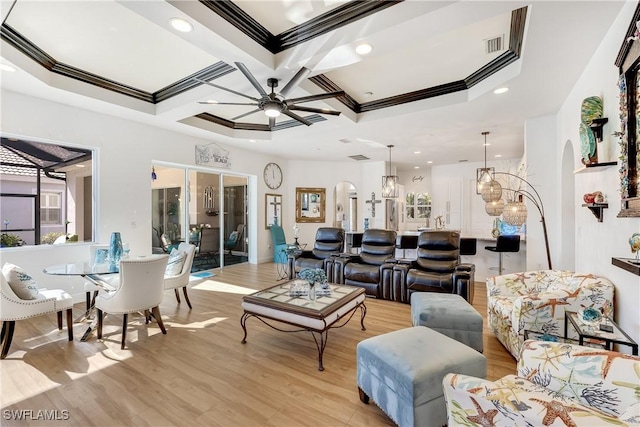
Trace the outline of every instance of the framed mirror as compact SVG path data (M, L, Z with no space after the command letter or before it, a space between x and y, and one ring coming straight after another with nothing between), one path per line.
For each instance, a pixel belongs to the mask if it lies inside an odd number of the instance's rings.
M282 210L282 195L276 194L265 194L265 228L268 229L273 225L282 225L282 218L281 214Z
M296 187L296 222L301 223L325 223L325 213L326 195L325 188L306 188Z

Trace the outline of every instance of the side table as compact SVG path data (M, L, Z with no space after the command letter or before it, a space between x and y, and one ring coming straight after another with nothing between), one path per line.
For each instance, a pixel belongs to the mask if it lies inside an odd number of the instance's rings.
M613 327L613 333L606 332L599 329L598 325L593 326L585 324L581 322L576 312L568 311L565 312L564 335L568 338L568 324L571 323L578 335L579 345L584 345L585 338L603 341L606 350L613 350L613 344L618 344L630 346L634 356L638 356L638 344L632 339L611 319L607 318L606 322Z
M289 255L295 253L295 252L304 250L306 248L306 244L301 244L287 244L286 247L281 249L284 259L285 263L276 263L277 275L276 280L289 280Z

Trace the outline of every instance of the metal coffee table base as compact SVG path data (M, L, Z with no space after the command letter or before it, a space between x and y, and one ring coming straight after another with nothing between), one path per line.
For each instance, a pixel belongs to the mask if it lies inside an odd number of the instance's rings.
M366 305L362 302L355 306L351 310L335 320L332 324L321 330L303 326L298 324L247 311L245 311L240 320L244 335L241 343L244 344L246 343L247 334L246 323L249 318L254 317L273 329L283 332L303 332L307 331L312 333L318 352L318 370L323 372L323 354L327 343L329 330L335 328L340 328L346 325L351 319L359 307L361 314L361 330L366 330L364 323L364 319L366 315ZM286 329L282 329L272 324L267 320L275 321L293 326L299 328L291 330Z

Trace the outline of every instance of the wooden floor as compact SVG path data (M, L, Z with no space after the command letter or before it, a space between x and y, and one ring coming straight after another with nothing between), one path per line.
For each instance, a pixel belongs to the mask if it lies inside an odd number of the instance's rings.
M359 401L355 377L356 370L355 353L357 343L366 338L411 326L409 305L387 301L367 300L366 331L361 331L359 320L353 319L344 328L331 330L324 356L324 372L317 371L317 351L310 333L283 333L271 329L255 319L249 319L247 344L241 344L242 332L239 321L242 313L240 303L243 295L273 284L277 273L274 263L257 265L241 264L214 271L215 276L193 284L189 291L194 310L189 310L184 301L178 306L172 291L167 291L160 310L168 333L163 336L155 323L145 326L142 317L130 316L126 350L120 350L120 316L107 316L104 340L98 341L94 336L86 342L79 341L83 331L82 324L75 324L75 341L68 343L66 329L57 331L55 314L18 322L9 356L0 362L2 412L0 425L143 426L374 426L394 425L375 404L365 405ZM494 379L515 372L515 361L491 333L485 329L484 346L488 362L488 379ZM477 283L474 306L486 317L486 295L484 284ZM39 410L67 420L49 421L37 420ZM18 410L32 420L16 421L8 410ZM83 305L76 305L74 314L80 315Z

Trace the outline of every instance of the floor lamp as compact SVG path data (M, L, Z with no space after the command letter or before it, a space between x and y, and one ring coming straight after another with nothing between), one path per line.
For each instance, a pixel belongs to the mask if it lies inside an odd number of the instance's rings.
M544 207L540 195L530 183L520 176L506 172L494 172L495 175L504 175L518 179L527 185L532 191L518 189L514 189L502 187L502 191L506 190L514 192L514 195L520 195L525 197L532 202L532 203L537 209L540 215L542 224L548 265L549 269L552 269L552 264L546 224L544 212Z

